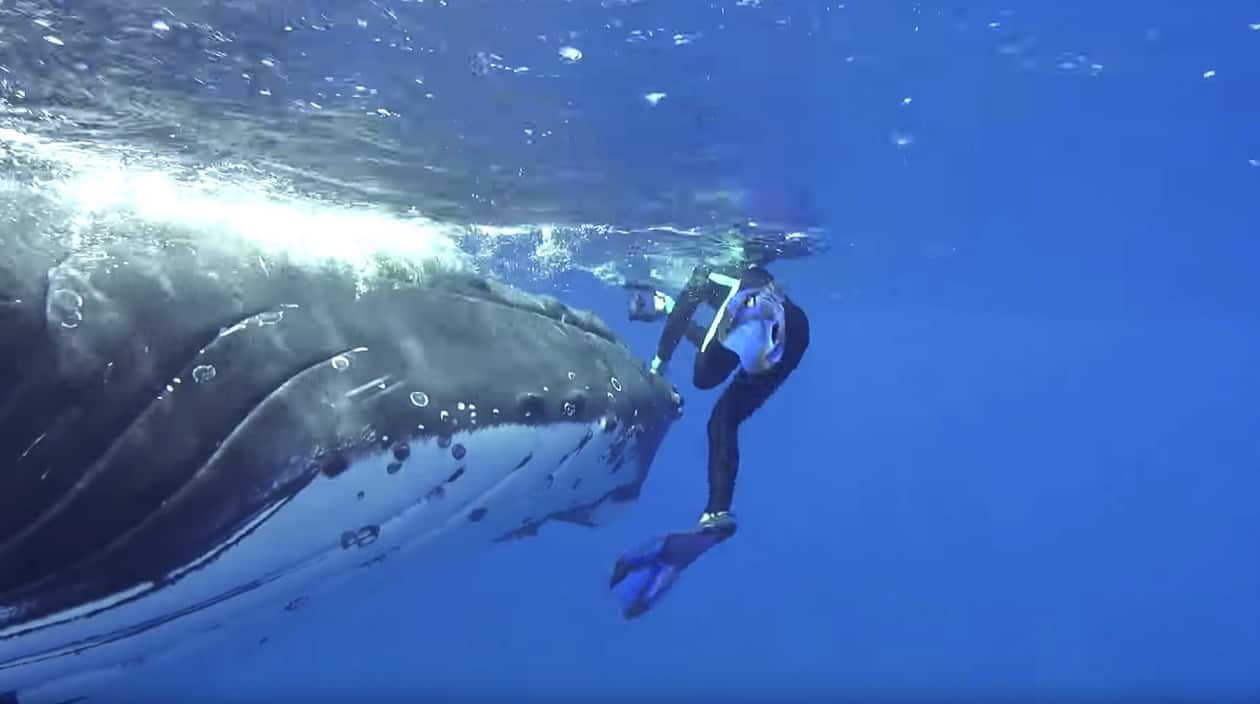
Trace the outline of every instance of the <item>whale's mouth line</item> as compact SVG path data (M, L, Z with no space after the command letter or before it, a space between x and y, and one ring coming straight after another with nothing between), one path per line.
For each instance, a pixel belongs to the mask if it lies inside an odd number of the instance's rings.
M120 629L87 637L37 653L21 656L5 663L0 663L0 671L31 665L71 654L76 654L135 636L181 618L188 616L264 586L278 579L301 570L326 557L320 554L284 569L275 571L212 597L155 618ZM279 511L292 497L281 500L267 510L262 520L257 520L251 528L216 550L215 556L221 555L245 539ZM84 614L77 618L86 618L143 599L168 585L155 583L149 588L91 614ZM23 636L40 629L31 629L0 638L4 640Z

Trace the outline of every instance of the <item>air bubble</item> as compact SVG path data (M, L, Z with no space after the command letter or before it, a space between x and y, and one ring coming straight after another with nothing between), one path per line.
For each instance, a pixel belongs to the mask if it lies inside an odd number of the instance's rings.
M441 421L446 421L450 419L450 414L447 410L442 410L439 415Z
M622 392L623 388L619 380L615 377L611 377L610 382L612 388L618 392Z
M192 378L197 383L205 383L214 379L217 374L216 368L212 365L198 365L192 371Z
M49 294L50 318L58 319L62 327L69 329L77 328L83 320L82 307L84 303L82 296L73 290L65 289L58 289Z
M424 392L416 391L410 394L410 402L417 407L426 407L430 401L429 396Z
M350 359L343 355L339 355L331 359L331 364L334 369L340 371L347 369L350 365Z
M261 326L275 325L282 321L283 317L283 310L277 310L275 311L270 311L258 314L257 319Z
M574 371L569 371L567 374L568 379L572 381L576 379L576 375Z
M467 405L463 402L458 402L457 405L457 410L462 411L466 410Z
M576 413L576 408L574 403L566 400L563 404L563 411L564 415L568 416L572 416Z

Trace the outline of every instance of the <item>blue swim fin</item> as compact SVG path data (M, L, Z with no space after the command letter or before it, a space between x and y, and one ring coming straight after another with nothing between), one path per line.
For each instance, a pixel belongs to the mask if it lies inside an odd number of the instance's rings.
M701 523L700 527L655 538L623 554L615 564L609 586L620 601L624 618L632 619L646 612L666 594L685 568L710 549L735 533L735 522L726 513L720 518Z

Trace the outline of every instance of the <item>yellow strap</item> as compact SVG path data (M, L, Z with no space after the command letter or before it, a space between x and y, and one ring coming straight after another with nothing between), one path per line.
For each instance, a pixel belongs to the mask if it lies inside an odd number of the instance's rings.
M739 289L742 280L711 271L708 276L709 280L720 285L729 287L729 291L708 329L700 349L702 353L706 350L716 333L719 324L730 302Z

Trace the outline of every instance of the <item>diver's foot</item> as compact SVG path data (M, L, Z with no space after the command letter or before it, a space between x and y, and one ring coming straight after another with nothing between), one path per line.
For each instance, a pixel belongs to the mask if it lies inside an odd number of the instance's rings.
M729 511L720 511L716 512L706 512L701 515L698 524L702 532L721 535L723 538L728 537L736 532L737 526L734 516Z
M703 514L698 528L670 533L653 539L621 555L613 568L609 586L621 603L623 615L629 620L645 613L665 595L685 570L705 553L731 536L735 529L734 518L727 512Z

